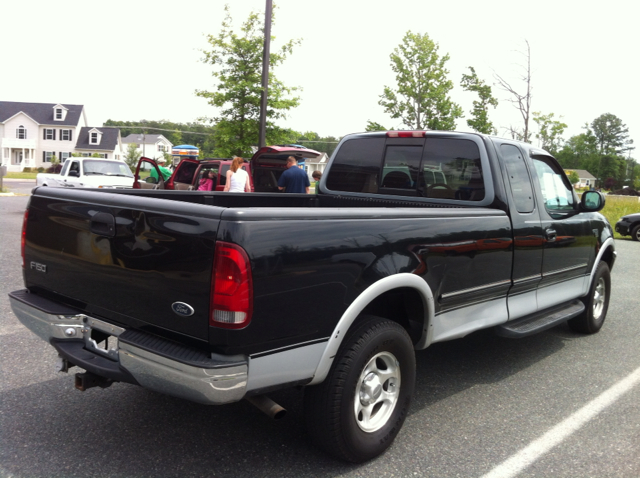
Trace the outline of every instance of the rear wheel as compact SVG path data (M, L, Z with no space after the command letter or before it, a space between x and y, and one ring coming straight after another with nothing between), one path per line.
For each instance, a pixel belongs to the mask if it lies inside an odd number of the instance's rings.
M579 316L569 320L568 323L571 329L577 332L588 334L592 334L598 332L601 328L604 322L608 308L611 287L610 286L610 273L608 265L604 262L600 262L596 269L588 295L581 299L585 305L585 311Z
M640 241L640 225L638 225L634 227L631 232L631 238L636 241Z
M346 337L337 354L329 374L323 383L305 389L305 419L310 436L317 446L338 458L352 462L363 462L384 452L391 444L400 430L408 412L415 384L415 359L412 342L405 329L395 322L377 317L369 316Z

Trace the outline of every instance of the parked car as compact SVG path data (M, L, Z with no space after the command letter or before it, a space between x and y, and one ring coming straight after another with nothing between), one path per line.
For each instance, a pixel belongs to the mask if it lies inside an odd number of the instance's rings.
M133 176L125 161L96 158L91 158L73 157L65 160L62 167L60 174L46 173L38 173L36 177L36 186L76 188L131 188Z
M621 217L619 221L615 224L615 229L620 235L625 236L630 235L632 239L636 241L640 241L640 213L636 213Z

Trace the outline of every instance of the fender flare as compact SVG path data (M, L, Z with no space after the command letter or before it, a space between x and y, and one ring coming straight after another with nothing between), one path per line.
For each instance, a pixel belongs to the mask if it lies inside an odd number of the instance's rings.
M414 274L408 273L400 273L381 279L370 286L353 301L341 317L332 334L329 338L324 351L316 368L313 378L308 385L314 385L322 382L327 376L340 346L349 329L367 305L383 293L400 288L411 288L416 290L422 297L425 313L422 336L414 348L419 349L425 348L430 344L433 332L432 325L435 309L433 294L431 290L424 279Z
M588 285L585 292L585 296L587 294L591 287L595 272L599 263L606 252L610 249L612 250L613 259L614 263L617 255L615 248L614 238L608 237L604 242L600 248L593 265L589 278Z

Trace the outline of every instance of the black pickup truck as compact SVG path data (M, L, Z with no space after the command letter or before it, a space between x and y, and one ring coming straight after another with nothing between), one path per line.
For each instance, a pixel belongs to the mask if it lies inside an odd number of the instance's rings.
M604 206L604 196L589 190L579 200L554 157L532 145L477 134L434 131L393 131L348 135L340 142L314 195L150 190L78 190L36 188L24 216L22 246L25 289L9 294L16 317L58 351L61 372L77 365L76 387L82 390L121 381L204 404L221 404L247 399L276 415L281 412L265 394L284 387L304 386L305 418L311 438L322 448L341 459L359 463L383 452L398 434L409 408L415 383L415 351L489 327L505 337L522 337L567 321L574 332L597 333L605 320L610 294L610 272L616 257L611 227L598 211ZM287 158L275 149L267 159L275 166Z

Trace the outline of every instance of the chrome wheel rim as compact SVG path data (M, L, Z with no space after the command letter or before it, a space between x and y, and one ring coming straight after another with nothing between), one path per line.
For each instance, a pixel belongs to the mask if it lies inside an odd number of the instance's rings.
M398 401L400 391L401 377L400 365L394 355L388 352L381 352L372 357L362 371L358 380L354 405L354 411L356 422L361 430L369 433L377 431L387 423Z
M606 292L606 284L603 278L599 278L598 282L594 291L593 300L593 319L596 320L600 319L604 308Z

